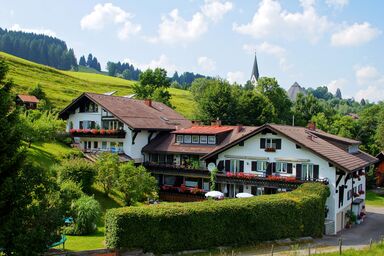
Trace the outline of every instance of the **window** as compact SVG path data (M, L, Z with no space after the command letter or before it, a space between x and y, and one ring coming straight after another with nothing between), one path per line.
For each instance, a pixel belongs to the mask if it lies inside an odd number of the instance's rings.
M160 164L164 164L165 162L166 156L164 154L160 154L159 157L159 162Z
M97 149L98 147L98 141L94 141L94 148Z
M214 136L208 136L208 144L216 144L216 137Z
M188 187L198 187L199 183L199 178L185 178L185 186Z
M192 135L192 143L195 144L199 144L199 136L197 135Z
M176 138L176 142L179 143L183 143L183 135L177 135Z
M281 149L281 139L263 138L261 138L260 141L260 148L263 149Z
M102 149L105 149L103 150L107 149L107 142L106 141L102 141Z
M207 144L207 136L200 136L200 143L203 144Z
M313 164L302 164L302 179L305 180L310 180L314 178L313 168Z
M276 172L279 172L286 173L288 168L287 165L287 163L283 162L276 162Z
M184 143L191 143L191 135L184 135Z
M173 156L174 155L167 155L166 158L166 163L169 164L173 164L174 159Z
M158 163L158 157L159 159L158 154L151 154L150 157L150 161L156 163Z
M251 164L251 171L256 172L265 172L267 168L267 162L265 161L252 161Z
M95 121L91 121L85 120L83 121L79 121L79 128L82 129L95 129L96 127L96 123Z
M172 186L174 185L176 181L176 177L174 176L164 176L164 184L167 185L172 185Z
M116 130L123 129L123 123L119 122L121 121L115 120L103 120L102 123L102 127L103 129Z
M226 160L230 162L226 163L227 164L229 164L229 170L227 171L234 172L243 172L244 170L244 161L242 160Z
M208 191L210 190L210 185L209 181L205 180L203 182L203 190Z
M119 152L122 152L123 150L123 142L119 142L118 144L118 148Z

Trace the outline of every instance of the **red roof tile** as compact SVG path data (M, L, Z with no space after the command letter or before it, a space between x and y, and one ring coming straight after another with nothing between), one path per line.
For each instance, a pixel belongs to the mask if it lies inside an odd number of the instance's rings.
M21 101L31 103L37 103L39 102L39 98L38 100L35 96L31 95L22 95L20 94L16 96L21 100Z
M221 133L226 132L232 131L234 128L234 126L191 126L193 127L177 130L171 133L180 134L202 134L207 135L212 134L212 135Z

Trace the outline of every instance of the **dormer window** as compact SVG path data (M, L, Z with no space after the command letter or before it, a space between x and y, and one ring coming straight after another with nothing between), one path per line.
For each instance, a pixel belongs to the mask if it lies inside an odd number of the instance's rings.
M192 142L191 137L191 135L184 135L184 143L186 143L187 144Z
M208 144L216 144L216 137L214 136L208 136Z
M203 135L204 136L200 136L200 144L207 144L207 136Z
M183 135L177 135L176 138L176 143L183 143Z
M199 136L197 135L192 135L192 143L195 144L199 144L200 140L199 142Z

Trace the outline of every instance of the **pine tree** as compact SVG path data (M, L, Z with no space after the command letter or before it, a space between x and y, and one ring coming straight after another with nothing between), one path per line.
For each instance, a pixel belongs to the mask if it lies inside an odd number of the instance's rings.
M93 59L93 57L91 53L89 53L87 60L87 67L92 67Z
M84 55L82 56L81 57L79 61L79 65L82 66L86 66L87 65Z

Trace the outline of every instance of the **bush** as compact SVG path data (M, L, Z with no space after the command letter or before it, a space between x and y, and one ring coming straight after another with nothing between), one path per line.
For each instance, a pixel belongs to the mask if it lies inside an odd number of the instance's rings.
M73 159L63 160L60 165L55 168L57 172L58 176L58 182L61 183L67 180L71 180L79 184L84 192L89 192L94 181L95 174L94 165L84 159L77 159Z
M221 245L244 244L255 242L292 237L311 236L318 237L322 235L324 224L325 201L329 194L328 188L321 184L304 184L293 192L270 195L266 195L242 199L234 199L218 201L213 200L191 203L176 203L112 209L106 212L106 243L109 248L139 248L158 253L166 253L192 249L208 248Z
M66 160L71 159L80 158L84 158L84 154L81 150L77 149L74 149L70 151L62 154L60 156L61 159L68 159Z
M62 201L63 207L67 215L70 215L71 206L73 201L78 199L85 194L83 193L80 185L71 180L67 180L60 184L60 197Z
M77 200L72 204L72 210L75 214L74 219L74 225L64 230L65 234L80 235L84 235L89 234L95 231L97 226L96 224L99 219L101 215L101 210L99 202L94 199L93 197L84 195Z

